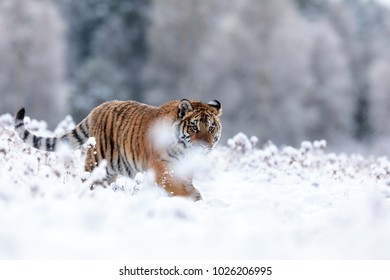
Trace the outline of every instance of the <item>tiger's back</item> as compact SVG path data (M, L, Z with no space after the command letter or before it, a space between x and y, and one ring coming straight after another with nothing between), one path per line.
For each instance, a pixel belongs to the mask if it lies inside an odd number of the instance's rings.
M70 132L60 137L42 137L34 135L24 127L24 108L19 111L15 119L15 128L21 138L36 148L48 151L55 151L59 143L67 143L74 147L84 144L90 137L95 137L96 143L95 147L89 145L84 168L88 171L92 171L94 167L104 159L107 161L107 178L109 182L115 181L117 175L124 175L133 178L138 171L154 170L156 177L156 183L174 195L190 196L196 199L200 199L200 194L188 180L172 176L168 178L166 174L172 174L172 163L180 158L189 149L194 146L200 146L210 150L219 140L222 128L218 117L222 112L221 104L217 101L212 101L207 104L200 102L183 99L171 101L158 107L148 105L132 101L111 101L102 104L93 109L87 117ZM168 144L161 146L157 145L155 139L158 135L152 133L155 128L165 127L163 134L172 134Z
M96 152L92 162L97 163L104 159L108 160L108 173L112 175L119 174L134 177L136 173L147 169L147 161L151 153L148 131L158 115L158 107L151 106L132 101L113 101L104 103L92 110L89 116L90 129L89 130L91 137L95 137L96 143ZM91 165L91 159L87 159L86 169L90 172L93 168Z

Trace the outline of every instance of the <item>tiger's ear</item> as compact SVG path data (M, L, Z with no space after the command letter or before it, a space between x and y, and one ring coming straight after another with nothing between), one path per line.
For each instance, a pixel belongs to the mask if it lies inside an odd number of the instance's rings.
M193 110L193 108L189 100L185 99L183 99L179 102L178 107L178 116L179 118L183 118L187 113Z
M221 104L218 100L215 100L208 102L208 105L217 109L217 116L220 116L222 113L222 108Z

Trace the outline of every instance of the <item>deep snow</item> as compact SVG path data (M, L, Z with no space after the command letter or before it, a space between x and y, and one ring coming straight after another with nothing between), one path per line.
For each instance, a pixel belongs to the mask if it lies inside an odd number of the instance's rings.
M157 187L153 185L145 174L138 174L135 180L123 178L108 188L89 189L90 184L104 173L100 168L91 177L83 171L85 149L49 153L36 150L23 144L14 132L12 115L0 115L0 259L121 259L126 258L149 259L259 259L390 259L390 161L386 158L367 158L357 155L338 155L326 152L326 141L303 142L301 147L277 147L271 143L266 143L259 149L256 137L249 138L240 132L226 144L222 143L210 154L206 163L197 163L200 167L194 182L204 199L196 203L182 198L169 197ZM25 118L30 129L42 135L51 135L45 123ZM72 119L68 116L53 133L60 134L74 126Z

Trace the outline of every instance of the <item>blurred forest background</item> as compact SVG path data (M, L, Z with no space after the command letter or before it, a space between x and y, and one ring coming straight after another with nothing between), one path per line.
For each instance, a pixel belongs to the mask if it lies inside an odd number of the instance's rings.
M131 99L156 105L172 99L185 98L206 101L220 99L224 109L222 120L224 140L240 131L258 137L261 142L270 140L278 144L298 145L301 140L326 139L333 149L352 151L356 149L382 153L390 152L390 83L390 10L377 1L369 0L142 0L0 0L0 113L14 113L20 106L26 106L28 115L34 118L47 120L51 128L69 113L79 122L92 108L105 101L116 99Z

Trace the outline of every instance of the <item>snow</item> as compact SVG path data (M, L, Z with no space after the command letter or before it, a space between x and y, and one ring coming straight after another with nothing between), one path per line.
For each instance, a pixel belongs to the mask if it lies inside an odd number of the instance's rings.
M11 115L2 115L0 122L0 259L7 259L249 259L390 259L390 161L386 158L364 157L360 155L335 154L326 152L326 141L303 142L300 147L276 146L269 142L260 147L257 138L240 133L229 140L227 146L222 143L209 154L207 161L195 176L194 184L201 192L203 200L198 202L176 197L169 197L159 188L153 184L150 174L138 174L134 180L122 177L106 188L100 187L90 190L91 183L97 183L104 175L103 165L90 174L83 171L85 148L74 150L63 149L59 152L51 153L39 151L25 145L18 137L13 128L13 119ZM47 131L45 122L29 121L37 133L48 135L60 134L75 126L69 116L53 132ZM195 164L201 165L198 159Z

